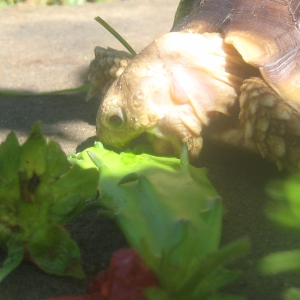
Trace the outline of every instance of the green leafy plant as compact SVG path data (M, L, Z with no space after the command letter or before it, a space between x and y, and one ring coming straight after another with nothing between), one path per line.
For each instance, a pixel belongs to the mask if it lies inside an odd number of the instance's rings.
M268 208L268 215L270 219L285 227L300 230L300 174L292 174L287 180L274 182L269 185L267 189L268 194L276 201ZM265 257L260 262L259 267L262 273L270 275L290 271L300 271L300 250L292 250L276 253L272 253ZM300 289L292 288L284 292L284 300L295 300L300 299Z
M97 142L94 147L89 148L80 153L68 156L70 161L84 168L89 168L93 167L99 170L100 176L99 184L100 196L100 205L106 209L103 213L114 219L118 224L132 247L137 250L150 269L154 271L159 280L161 288L155 287L145 290L149 299L183 299L187 300L198 299L225 299L218 291L219 287L230 282L239 276L240 272L225 270L222 266L225 262L248 249L248 241L244 240L238 241L218 251L221 232L222 202L219 196L207 178L205 169L195 168L189 164L187 150L185 149L180 160L176 158L157 157L146 154L136 155L130 152L126 152L119 154L105 149L101 143Z
M95 169L83 169L78 166L71 167L65 155L57 143L51 140L47 143L41 132L39 124L36 123L24 144L20 146L14 132L10 133L5 142L0 145L0 245L8 250L8 255L0 271L0 281L21 263L22 259L27 259L34 262L44 271L52 274L85 277L80 264L80 253L76 244L69 236L62 225L70 221L80 212L85 200L92 198L97 191L98 173Z

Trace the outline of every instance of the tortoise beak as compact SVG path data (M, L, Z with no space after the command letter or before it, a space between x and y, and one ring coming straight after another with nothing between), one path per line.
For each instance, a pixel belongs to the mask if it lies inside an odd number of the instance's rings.
M104 144L106 144L118 149L122 149L126 148L131 141L139 136L143 131L133 131L129 133L126 129L119 131L115 131L108 128L104 125L103 124L98 122L96 128L96 132L97 140L101 141Z

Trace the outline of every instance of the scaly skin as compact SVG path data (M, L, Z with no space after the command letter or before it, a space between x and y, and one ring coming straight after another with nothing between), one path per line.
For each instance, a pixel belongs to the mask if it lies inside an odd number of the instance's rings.
M299 113L283 100L260 78L252 78L244 81L241 87L241 94L239 98L240 112L239 116L240 122L235 122L234 127L227 128L222 125L218 126L218 130L212 130L205 133L207 137L219 143L233 146L259 153L273 162L281 169L285 167L293 169L300 169L300 140ZM113 83L116 78L120 77L131 60L131 55L123 51L96 47L95 52L96 59L91 63L89 78L92 83L92 87L89 94L89 98L99 91L104 95L112 84L111 88L105 99L122 99L131 92L123 88L127 85L127 77L132 82L134 76L133 71L127 70L125 76ZM141 121L138 125L133 118L130 126L120 130L112 130L103 126L104 115L113 114L115 108L117 112L123 114L116 101L109 109L104 108L112 101L106 100L99 110L97 121L99 139L107 143L111 143L118 148L123 147L130 141L150 127L150 131L159 123L155 113L151 113L146 106L147 113L142 117L142 113L137 113ZM176 152L180 151L181 144L177 145L173 141L173 146L158 134L159 138L153 139L153 148L160 155L172 153L174 146L178 148ZM198 147L192 157L196 157L201 148L201 137L198 141ZM139 57L133 64L137 68L140 63ZM190 133L183 130L183 135ZM189 140L183 136L182 140ZM156 104L161 108L161 103ZM122 102L127 105L127 101Z
M100 91L103 96L105 95L115 79L119 77L127 66L132 58L132 56L128 53L123 51L119 51L111 48L105 49L101 47L96 47L94 51L95 55L95 59L91 63L89 69L88 80L91 82L92 86L86 98L86 102L93 97L96 93Z
M249 76L241 77L228 73L226 69L235 69L245 64L237 52L224 43L220 34L198 34L173 32L167 34L156 40L132 60L123 73L113 84L104 98L99 110L97 118L97 137L104 143L109 144L117 148L125 147L130 141L145 131L154 134L157 138L162 139L171 144L175 154L179 155L183 144L187 144L191 160L197 158L202 148L202 128L209 125L211 121L218 113L229 114L229 110L236 102L238 98L238 90L244 79ZM156 146L157 150L162 154L164 147Z

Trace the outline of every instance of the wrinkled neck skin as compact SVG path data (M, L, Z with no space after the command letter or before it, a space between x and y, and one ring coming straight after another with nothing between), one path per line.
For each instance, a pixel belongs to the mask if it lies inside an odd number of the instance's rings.
M176 154L180 154L183 142L187 144L191 159L196 158L201 150L202 144L201 132L203 127L208 125L217 112L228 114L228 109L233 106L237 99L239 89L244 78L229 73L228 70L240 68L243 62L239 55L228 46L224 45L222 38L219 34L201 34L173 32L165 35L156 40L135 57L118 80L109 91L99 112L98 125L99 139L114 146L123 145L144 131L154 134L157 138L165 140L171 143ZM107 121L107 114L117 106L126 116L126 124L117 130L110 127ZM164 154L165 147L161 143L156 147L157 152Z

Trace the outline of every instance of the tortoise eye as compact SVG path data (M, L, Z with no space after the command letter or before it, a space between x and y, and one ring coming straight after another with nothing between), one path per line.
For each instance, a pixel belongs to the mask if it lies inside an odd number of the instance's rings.
M109 124L113 127L119 127L121 125L123 121L120 116L116 115L114 115L110 117L109 120Z
M106 123L108 127L115 130L118 129L122 129L125 124L126 118L124 113L122 109L120 107L109 114L106 118Z

